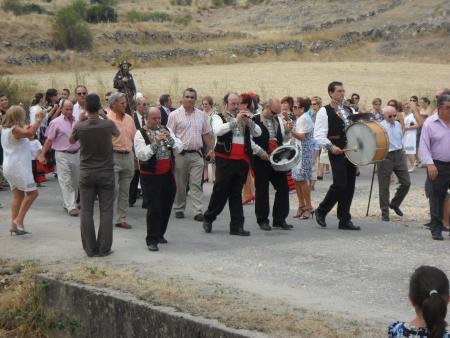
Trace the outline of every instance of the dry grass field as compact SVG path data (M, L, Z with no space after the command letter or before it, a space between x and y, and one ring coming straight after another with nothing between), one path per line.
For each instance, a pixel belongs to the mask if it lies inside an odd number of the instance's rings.
M257 92L263 99L270 96L299 95L319 95L326 99L326 89L329 81L340 80L344 82L349 95L354 91L360 93L364 104L369 105L373 97L380 97L385 101L391 98L405 99L412 95L431 95L439 88L449 86L450 65L399 62L385 63L343 62L336 63L292 62L267 62L265 63L242 63L227 65L204 65L149 68L140 68L132 70L138 90L154 101L163 93L167 92L178 98L184 88L191 86L197 89L200 97L204 95L211 95L217 99L230 90L241 92L251 90ZM51 87L61 88L66 87L73 89L77 83L85 83L89 90L102 94L111 89L113 77L117 69L83 72L62 72L30 73L11 76L15 80L32 86L39 92Z

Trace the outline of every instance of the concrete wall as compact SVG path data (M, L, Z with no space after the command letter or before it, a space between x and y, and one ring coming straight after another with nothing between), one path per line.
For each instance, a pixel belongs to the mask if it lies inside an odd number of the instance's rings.
M70 282L62 282L44 275L37 275L36 282L42 289L42 303L47 310L62 312L80 324L75 333L75 337L93 337L97 338L130 337L174 338L211 337L231 338L252 337L267 337L257 332L231 329L215 320L210 320L178 312L171 308L159 306L153 306L137 299L133 295L108 289L101 289L86 285Z

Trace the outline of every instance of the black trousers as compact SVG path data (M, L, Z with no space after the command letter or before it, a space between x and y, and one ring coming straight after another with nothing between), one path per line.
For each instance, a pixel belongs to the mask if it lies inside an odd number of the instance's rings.
M440 232L442 227L443 209L444 202L447 194L447 191L450 187L450 162L446 162L434 161L438 171L438 176L433 180L429 180L430 185L431 189L430 194L430 202L431 224L432 232Z
M260 224L268 220L269 212L270 214L269 197L269 182L272 184L276 192L272 211L273 223L276 224L283 224L289 213L289 191L287 177L285 172L278 172L273 169L269 161L265 161L258 158L254 158L253 166L255 177L255 212L258 224Z
M176 190L175 180L172 172L159 175L142 175L140 176L143 193L147 202L147 216L146 220L147 224L147 232L146 241L147 245L158 243L159 238L163 237L166 231L171 212L172 206L174 201Z
M216 218L223 210L227 201L228 201L230 213L230 230L233 231L244 227L244 218L242 202L242 189L246 181L249 167L246 161L242 160L230 160L216 157L216 176L212 194L210 200L207 211L204 214L204 219L208 222L213 222Z
M138 195L138 189L139 179L140 175L139 170L135 170L134 173L134 175L130 184L129 193L129 203L130 205L134 205L136 202Z
M351 218L350 209L354 193L356 177L356 167L350 162L347 159L344 154L338 155L334 155L329 152L329 157L332 171L333 181L323 201L322 201L317 209L326 215L338 203L337 212L337 216L340 222L341 223L345 223L352 219Z

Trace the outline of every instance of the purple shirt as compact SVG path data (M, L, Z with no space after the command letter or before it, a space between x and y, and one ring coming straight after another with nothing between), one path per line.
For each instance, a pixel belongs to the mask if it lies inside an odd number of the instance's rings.
M52 141L52 149L56 151L75 151L79 150L80 146L79 142L72 144L69 141L70 136L72 135L72 131L74 126L76 122L73 117L70 120L66 118L62 114L51 121L45 133L45 137Z
M449 147L450 143L450 129L439 117L438 113L436 113L428 118L423 125L421 135L419 149L419 156L423 164L434 164L433 160L436 160L444 162L450 162L450 151Z

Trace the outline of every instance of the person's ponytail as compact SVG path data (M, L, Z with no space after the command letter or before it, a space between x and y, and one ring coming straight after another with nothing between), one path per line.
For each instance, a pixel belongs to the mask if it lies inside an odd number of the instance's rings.
M442 338L446 330L447 323L445 319L447 312L447 300L435 290L432 290L429 296L423 301L422 305L422 309L423 317L427 325L428 331L428 338Z

